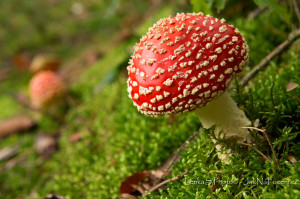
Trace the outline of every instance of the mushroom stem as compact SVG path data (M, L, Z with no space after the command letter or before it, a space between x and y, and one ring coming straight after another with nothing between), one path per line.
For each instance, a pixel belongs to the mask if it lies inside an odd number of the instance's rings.
M216 124L215 133L216 137L219 137L223 139L236 139L239 141L245 141L249 143L251 141L251 137L247 129L243 129L240 127L245 127L250 125L251 123L242 110L238 108L237 104L235 102L227 92L224 92L221 96L207 104L205 107L196 109L196 113L198 116L204 128L209 128Z

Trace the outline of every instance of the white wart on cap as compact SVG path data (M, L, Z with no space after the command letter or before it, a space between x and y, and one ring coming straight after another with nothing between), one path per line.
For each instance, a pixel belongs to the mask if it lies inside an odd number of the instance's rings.
M175 17L171 17L162 19L149 29L147 34L141 38L140 43L135 46L135 51L128 67L128 88L129 96L139 111L147 115L155 116L165 114L171 114L191 111L199 107L202 107L225 91L235 74L239 73L248 61L248 47L243 37L236 28L226 23L224 19L220 20L210 16L205 16L201 13L179 14Z

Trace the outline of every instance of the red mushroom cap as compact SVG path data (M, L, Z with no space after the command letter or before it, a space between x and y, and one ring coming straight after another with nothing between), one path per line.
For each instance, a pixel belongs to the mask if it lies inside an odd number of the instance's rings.
M32 79L30 83L30 95L33 106L37 108L44 108L48 106L52 105L61 100L65 93L65 87L64 83L60 77L53 72L51 71L42 71L38 73L32 78Z
M175 17L171 17L163 19L157 22L140 41L135 47L135 51L128 67L128 88L129 96L139 111L147 115L155 116L157 115L178 113L192 111L198 107L202 107L225 91L232 78L248 63L248 47L243 37L236 28L226 23L224 19L220 20L209 15L205 16L202 13L194 14L179 14Z

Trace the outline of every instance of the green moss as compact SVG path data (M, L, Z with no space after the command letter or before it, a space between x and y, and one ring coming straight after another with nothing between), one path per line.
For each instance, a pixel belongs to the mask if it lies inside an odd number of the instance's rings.
M6 96L1 96L0 99L0 111L1 109L0 120L2 120L8 118L14 115L19 108L19 104L18 104L10 98L12 97Z
M154 169L170 156L173 151L189 136L199 128L200 123L193 114L179 116L173 124L168 124L168 117L156 118L145 117L138 112L126 94L126 90L125 79L122 78L114 84L108 86L101 92L88 99L85 103L92 105L79 108L75 112L71 113L68 121L81 121L79 126L74 125L68 131L63 133L60 143L61 149L60 153L55 155L54 159L47 167L50 173L55 172L53 180L47 183L42 195L52 190L58 193L72 197L97 198L106 198L110 197L117 198L119 186L124 178L134 172L146 169ZM67 138L73 133L78 131L83 133L83 137L81 141L77 143L70 143Z
M0 173L0 198L14 198L18 196L40 198L54 192L67 198L119 198L119 186L126 177L138 171L156 169L191 135L202 126L194 113L178 115L171 124L168 116L156 118L147 117L138 112L127 95L125 69L134 44L139 40L133 37L110 50L94 65L86 71L78 82L71 87L71 94L77 103L67 113L64 125L61 129L59 124L47 117L42 119L38 130L47 131L61 130L61 136L59 140L59 151L46 161L41 161L34 149L36 131L9 137L0 141L0 148L20 144L19 157L26 156L24 163ZM280 171L275 164L267 162L254 149L235 145L230 164L225 164L218 159L215 147L208 135L212 130L201 129L199 138L190 143L189 148L181 152L181 160L172 167L172 178L189 169L189 173L183 179L170 183L158 193L151 193L147 198L233 198L299 198L299 182L295 184L273 184L273 182L299 180L299 163L293 164L287 159L289 155L299 160L300 105L292 92L284 92L287 82L292 81L298 84L300 78L299 57L295 46L274 60L250 82L249 87L243 88L235 85L232 91L234 98L253 123L259 118L259 128L266 128L280 163ZM279 17L266 12L254 20L236 18L232 23L244 34L250 48L250 66L246 69L246 73L276 46L284 40L288 30L287 25L281 23ZM11 116L21 108L7 96L0 96L1 119ZM172 6L166 6L134 32L139 35L145 34L147 30L158 18L165 17L173 12ZM1 88L9 88L13 91L26 91L29 76L23 75L18 84L11 79L1 85ZM108 25L99 19L91 19L87 25L81 24L81 27L87 27L90 32ZM255 147L270 157L274 158L266 140L260 140L255 143ZM272 178L271 185L247 184L252 178L265 179ZM63 35L73 35L76 29L72 24L64 28ZM80 132L82 140L75 142L69 142L70 135ZM100 5L101 9L111 6L106 14L113 13L116 8L107 2ZM33 45L39 45L40 37L27 41ZM17 17L18 25L29 23ZM54 29L65 25L61 24L49 24ZM58 17L64 16L64 12L57 8ZM10 49L14 49L18 44L12 43ZM295 91L300 97L300 89L296 87ZM50 32L48 36L52 37L58 33ZM65 7L69 7L72 3L66 3ZM4 166L6 162L1 162L0 167ZM65 47L57 51L66 51ZM218 184L212 184L214 178ZM98 6L90 9L99 10ZM108 22L115 22L115 18ZM237 183L228 184L228 181Z
M19 93L23 93L23 94L27 92L27 87L29 80L30 76L28 73L24 73L15 71L11 71L11 72L6 80L3 80L0 84L0 93L1 91L0 100L0 120L5 119L6 119L15 115L22 111L22 106L18 103L16 99L15 99ZM15 81L17 77L18 81Z
M264 161L255 151L250 148L248 152L234 153L231 157L231 162L228 166L216 158L214 147L204 130L195 143L190 144L190 148L181 154L182 160L175 165L172 176L177 176L189 168L190 172L184 178L178 181L169 183L168 188L160 191L160 195L154 194L150 198L174 198L178 197L183 198L232 198L233 195L236 198L292 198L299 194L299 168L286 160L280 160L281 168L279 171L275 169L275 165ZM284 195L286 197L280 197Z
M44 195L52 190L60 194L71 197L97 198L118 197L118 188L123 179L133 173L144 169L151 170L156 168L164 162L171 154L178 147L201 126L197 118L193 113L179 115L172 124L168 124L168 117L152 118L140 115L127 96L125 80L122 76L118 81L112 84L105 85L101 91L90 94L84 99L82 105L72 111L67 119L67 123L71 124L63 134L60 142L61 150L46 167L49 173L55 173L54 177L46 184L45 189L39 194ZM280 184L262 185L258 184L248 185L247 181L272 178L272 182L287 181L291 182L299 179L299 169L287 160L287 156L291 155L299 158L299 148L294 142L299 131L299 122L290 117L299 111L299 104L291 93L285 93L285 86L287 81L297 81L299 73L297 67L298 59L291 48L287 61L290 67L286 68L284 62L277 68L273 61L268 69L260 73L250 87L237 93L235 97L239 104L253 121L258 118L260 119L260 127L265 127L275 147L276 152L280 161L281 168L278 172L273 163L265 162L254 150L250 149L247 154L240 147L236 146L236 152L232 157L231 164L227 165L218 160L213 144L207 135L207 131L203 131L200 136L195 142L190 144L190 148L181 154L182 158L173 169L173 176L178 175L189 168L190 173L186 176L187 180L208 182L221 179L226 182L212 192L212 184L193 185L195 184L184 185L185 179L170 183L167 189L160 190L160 195L153 194L149 197L174 197L189 198L194 197L203 198L207 197L214 198L222 197L229 198L234 195L238 198L256 197L260 198L292 197L298 193L299 184ZM84 136L80 142L71 144L68 140L69 136L75 132L82 132ZM267 155L272 156L271 150L266 142L259 142L255 146ZM283 142L287 143L284 154L282 152ZM226 180L237 183L228 185Z

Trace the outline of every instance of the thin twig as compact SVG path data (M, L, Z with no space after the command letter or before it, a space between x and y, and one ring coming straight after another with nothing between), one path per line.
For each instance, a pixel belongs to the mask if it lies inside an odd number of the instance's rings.
M267 134L265 129L261 129L254 127L242 127L240 128L247 129L251 129L259 131L263 133L266 138L268 143L275 158L276 162L278 168L280 168L279 162L276 155L275 151L271 142Z
M280 169L280 165L276 155L275 151L271 142L265 130L262 131L262 132L266 138L270 147L275 159L278 169Z
M166 172L167 174L173 164L181 159L179 153L185 149L187 144L192 140L200 135L200 131L198 131L195 133L186 140L172 155L167 159L163 165L159 167L159 169L164 171L164 174L163 174L161 179L159 179L154 183L158 183L164 176L165 178Z
M142 187L138 185L132 184L131 185L132 187L137 190L143 195L146 195L146 193Z
M300 13L298 8L299 8L297 4L297 1L296 0L292 0L293 6L298 20L299 24L300 27Z
M293 93L297 99L300 104L300 99L296 93L295 90L292 90Z
M268 8L269 7L265 6L261 8L258 8L249 13L247 17L249 19L253 19L257 17L268 9Z
M218 173L223 174L221 171L217 170L212 170L207 173L213 173L214 172Z
M297 29L297 30L289 34L288 39L282 43L277 47L269 54L257 65L250 71L250 73L241 80L240 83L242 86L246 86L248 83L259 71L264 69L268 64L271 60L279 54L286 49L295 41L299 38L300 38L300 29Z
M186 171L179 175L170 179L168 179L158 184L150 189L149 192L150 193L160 188L166 184L173 181L176 181L184 177L184 175L186 175L189 171L190 170L186 170Z
M283 148L283 150L282 154L284 154L285 153L286 143L285 141Z
M254 127L241 127L239 128L245 129L249 129L256 130L261 132L265 131L264 130Z
M186 140L176 151L173 155L174 155L174 156L169 163L167 169L168 170L170 169L171 165L179 160L179 153L185 149L187 144L192 140L197 137L199 136L200 132L201 131L198 131L195 133Z
M246 143L239 141L238 142L239 144L251 147L257 152L267 161L271 163L272 163L272 159L263 154L263 153L256 148L255 149L254 145Z

